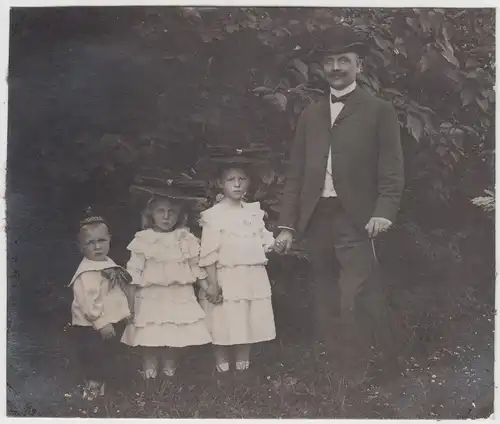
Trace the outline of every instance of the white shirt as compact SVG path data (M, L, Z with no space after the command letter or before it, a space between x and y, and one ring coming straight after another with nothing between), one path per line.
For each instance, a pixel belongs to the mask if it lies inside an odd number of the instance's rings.
M332 164L331 145L329 151L324 185L321 197L338 197L334 187L332 175ZM337 103L332 103L330 95L330 105L331 127L339 115L345 104L339 102ZM342 90L337 90L331 87L330 89L331 95L336 97L340 97L349 93L353 91L356 87L356 82L353 82L352 84Z

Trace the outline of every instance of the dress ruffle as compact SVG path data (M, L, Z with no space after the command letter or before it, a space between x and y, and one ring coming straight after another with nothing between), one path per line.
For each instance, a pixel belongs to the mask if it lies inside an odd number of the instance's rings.
M267 230L263 221L264 213L260 208L260 204L256 202L242 205L241 209L230 209L221 203L202 213L200 223L203 228L199 265L205 267L216 263L220 267L229 267L241 265L265 265L267 261L264 250L275 242L272 233Z
M159 325L149 325L145 327L136 327L131 324L127 326L121 338L121 342L130 346L167 347L183 347L203 345L211 342L211 337L208 331L204 319L194 323L182 325L167 323Z
M135 237L127 248L129 251L142 254L147 259L153 259L162 262L167 262L172 263L185 261L189 259L198 257L200 250L198 239L186 229L182 228L170 232L164 233L156 232L151 229L146 230L136 233Z
M214 305L204 299L199 301L205 311L207 316L206 321L206 325L211 335L212 343L216 345L229 345L257 343L272 340L276 337L276 333L271 299L264 299L231 301L225 302L220 305Z
M198 256L200 251L199 240L186 229L180 229L167 233L159 233L149 229L137 233L133 241L129 245L127 249L131 251L130 272L133 277L133 283L144 288L152 285L167 286L174 284L192 284L198 279L206 278L206 272L198 267Z
M204 319L205 314L198 303L192 286L172 285L167 288L158 286L154 286L143 289L138 289L135 298L135 311L134 324L138 327L144 327L150 324L162 324L166 323L183 324L189 324Z
M269 279L265 267L259 265L255 266L242 266L217 268L217 281L222 290L224 301L267 299L271 298L272 293ZM205 298L205 293L200 290L200 299Z
M197 301L192 286L182 285L172 285L168 287L154 286L138 289L135 298L135 307L134 322L128 325L122 338L123 343L133 346L162 346L181 347L209 343L211 340L205 324L205 313Z

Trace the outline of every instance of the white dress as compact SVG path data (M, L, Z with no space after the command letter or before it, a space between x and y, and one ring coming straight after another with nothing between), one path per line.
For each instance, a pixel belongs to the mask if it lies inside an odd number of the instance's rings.
M205 267L216 263L217 279L223 293L223 304L213 305L206 298L203 292L200 293L200 303L205 311L207 324L214 344L221 345L247 344L273 340L276 336L274 318L271 300L271 286L265 267L267 260L264 250L273 244L274 240L272 233L266 230L263 219L264 215L259 203L242 203L241 208L236 208L220 203L203 212L200 222L203 228L199 266Z
M126 327L121 341L130 346L171 347L182 347L207 344L211 341L205 322L205 315L196 298L193 285L198 280L206 277L206 273L198 267L199 245L198 239L184 227L167 233L156 232L151 229L138 232L128 248L132 254L126 268L133 278L132 284L137 285L134 306L134 322Z

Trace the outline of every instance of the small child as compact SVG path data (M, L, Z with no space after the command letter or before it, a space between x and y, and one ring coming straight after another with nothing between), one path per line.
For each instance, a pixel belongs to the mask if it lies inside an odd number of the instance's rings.
M243 199L249 186L248 173L239 166L233 165L223 170L219 178L219 184L223 192L222 200L211 208L203 212L200 222L203 228L199 266L206 269L210 285L209 290L216 290L222 297L221 304L214 304L214 293L208 293L210 299L206 300L203 290L200 294L200 302L207 316L207 324L212 336L217 372L227 372L230 367L229 347L235 353L235 369L241 371L248 369L250 364L250 344L272 340L276 336L274 318L271 300L271 288L265 266L267 262L266 253L273 249L274 241L272 234L265 229L264 214L259 203L245 203Z
M211 339L205 324L205 315L196 298L193 286L199 279L200 286L208 289L206 273L198 267L199 241L184 225L186 214L180 201L166 195L153 195L143 213L142 231L137 232L128 249L131 253L127 268L133 278L130 295L134 300L134 322L128 325L122 337L122 342L131 346L141 346L143 355L143 378L148 379L157 377L160 357L163 361L163 373L169 377L175 375L179 348L210 343Z
M78 238L80 248L84 257L69 285L72 286L74 297L71 308L72 316L72 323L78 359L83 370L85 378L84 396L91 400L99 395L104 395L105 384L116 375L113 365L114 359L118 352L120 344L116 335L120 326L123 330L122 322L130 316L130 311L124 287L130 277L122 268L118 266L107 256L109 251L111 238L108 225L102 217L93 216L88 209L86 218L80 222Z

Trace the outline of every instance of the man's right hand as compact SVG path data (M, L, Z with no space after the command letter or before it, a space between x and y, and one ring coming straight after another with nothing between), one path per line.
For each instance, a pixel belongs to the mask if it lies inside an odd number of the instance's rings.
M287 254L291 247L293 242L294 236L293 231L286 229L282 229L280 233L277 237L274 244L274 251L280 254L284 253Z

